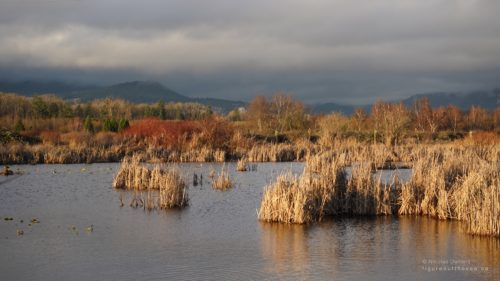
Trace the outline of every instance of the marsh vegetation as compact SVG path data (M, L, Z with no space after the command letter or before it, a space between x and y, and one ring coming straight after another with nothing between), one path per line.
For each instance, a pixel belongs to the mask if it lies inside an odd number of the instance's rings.
M472 234L499 236L499 182L500 110L488 111L475 106L464 112L455 106L432 108L426 98L417 100L410 109L401 103L376 102L369 113L359 109L349 116L336 113L325 115L310 113L304 104L283 93L279 93L270 98L257 97L245 108L238 108L226 114L198 104L175 104L159 102L155 104L133 104L122 100L106 99L84 103L77 101L65 101L52 96L24 97L13 94L0 94L0 142L0 163L69 163L122 162L112 185L118 190L130 190L134 195L130 205L150 210L185 206L188 201L186 181L179 170L165 164L175 162L219 162L236 161L236 171L252 171L256 162L304 161L305 167L300 175L285 172L269 185L264 192L258 213L259 220L271 222L302 223L318 222L329 216L382 215L394 215L429 216L437 219L462 221ZM207 179L215 190L227 190L237 184L224 165L220 170L209 171ZM403 167L412 169L412 176L405 182L396 177L384 182L373 173L383 169L397 169ZM201 175L193 179L193 186L198 185Z
M411 159L412 173L410 179L403 183L395 176L386 185L373 175L373 168L383 152L364 153L349 156L344 152L337 154L320 154L307 159L304 171L299 177L288 174L283 174L265 190L258 215L259 219L265 221L291 223L310 223L319 221L326 215L338 216L343 215L409 215L426 216L444 220L462 220L471 234L500 236L500 176L498 160L500 153L499 145L484 147L447 145L426 147L414 150L412 154L401 157ZM350 171L349 177L346 172L348 164ZM349 157L358 162L348 162Z

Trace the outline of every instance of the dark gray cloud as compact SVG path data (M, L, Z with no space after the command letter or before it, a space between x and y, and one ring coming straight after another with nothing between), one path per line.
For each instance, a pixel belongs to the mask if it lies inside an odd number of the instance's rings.
M209 96L248 100L256 94L268 94L278 90L284 90L308 101L335 101L347 103L364 103L378 98L393 99L419 92L457 90L461 91L499 86L500 68L500 18L496 14L500 9L500 2L493 0L378 0L372 1L350 0L275 1L183 0L173 1L151 0L143 1L109 0L3 0L0 6L0 72L4 78L39 78L108 83L134 79L158 80L182 93L193 96Z

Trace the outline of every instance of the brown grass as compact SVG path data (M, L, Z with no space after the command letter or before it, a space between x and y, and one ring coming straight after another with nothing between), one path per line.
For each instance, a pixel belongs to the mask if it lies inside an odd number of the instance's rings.
M280 175L277 179L276 182L267 187L264 193L259 211L258 212L258 218L263 221L271 222L300 223L298 224L314 221L316 216L313 212L316 211L308 206L312 202L308 199L309 195L307 191L304 187L300 186L300 182L298 178L289 173Z
M236 170L242 172L247 171L248 169L247 164L248 166L248 164L245 158L240 158L242 159L238 160Z
M346 192L344 196L344 206L343 211L345 214L356 215L388 215L392 214L396 198L392 188L397 184L393 183L388 185L382 184L380 177L375 179L372 173L372 163L367 162L356 165L352 169L352 174L348 182Z
M230 178L229 174L225 167L226 166L223 166L220 173L214 178L212 182L212 186L214 189L221 190L226 190L233 187L233 183L231 179Z
M268 186L265 191L258 214L260 220L271 222L298 223L308 223L321 220L323 216L338 213L341 207L338 200L339 196L345 188L346 178L346 174L340 157L333 161L327 163L323 157L319 156L308 159L305 170L300 177L291 175L290 173L279 176L276 182Z
M151 210L157 208L162 209L166 208L183 207L187 205L188 200L187 187L178 170L171 168L164 170L160 168L160 165L155 165L152 170L141 164L141 157L137 155L124 158L116 175L113 181L113 187L117 189L133 190L135 192L132 200L131 205L135 207L142 206L146 209ZM159 195L157 199L158 193L152 191L159 191Z
M278 177L277 181L266 188L258 214L260 220L273 222L296 223L308 223L318 221L325 215L387 215L391 214L408 215L422 215L444 220L453 219L463 221L468 233L479 235L487 235L500 236L500 176L498 160L499 145L479 146L417 146L414 151L403 149L398 150L397 157L413 160L413 173L408 182L401 184L395 177L390 184L382 184L381 179L373 176L373 166L377 166L370 160L387 161L387 155L391 155L376 147L368 148L348 157L348 153L322 152L315 156L308 157L304 172L299 176L284 174ZM352 163L352 176L347 179L344 168L347 163ZM351 162L362 158L369 159L358 163Z

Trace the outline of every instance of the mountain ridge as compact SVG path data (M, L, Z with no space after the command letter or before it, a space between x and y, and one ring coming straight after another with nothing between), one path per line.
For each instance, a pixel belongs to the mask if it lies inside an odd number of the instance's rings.
M107 86L94 85L74 84L57 81L32 81L28 80L19 82L0 81L0 92L11 92L27 96L33 96L43 94L54 94L64 99L77 99L85 101L109 97L120 98L137 103L154 103L162 100L166 102L195 102L213 107L214 110L226 113L235 108L246 106L247 102L214 98L187 97L155 81L131 81L114 84ZM490 110L494 110L500 106L500 88L487 91L473 91L465 93L451 92L440 92L416 94L404 99L389 101L393 102L403 102L407 107L411 107L417 99L427 97L432 107L447 106L452 103L463 110L467 110L474 105ZM342 104L331 102L308 105L312 112L323 113L340 112L347 115L352 114L357 107L369 112L373 104L357 105Z
M161 100L165 102L196 102L213 107L214 110L226 113L235 108L245 106L246 102L212 98L205 98L187 97L155 81L136 81L138 80L119 83L107 86L68 84L70 83L44 81L0 82L0 92L11 92L26 96L34 96L44 94L53 94L64 99L78 99L84 101L89 101L102 98L119 98L136 103L155 103Z

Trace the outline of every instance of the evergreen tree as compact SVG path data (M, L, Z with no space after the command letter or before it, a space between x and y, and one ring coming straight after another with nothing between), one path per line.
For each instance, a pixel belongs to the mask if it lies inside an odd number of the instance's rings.
M14 131L17 132L24 131L25 129L25 127L21 120L19 119L16 123L14 127Z
M164 100L160 100L157 105L158 116L161 120L165 120L166 119L166 115L165 104L163 101Z
M114 119L105 119L103 125L103 129L104 131L113 132L117 132L118 130L119 125L117 121Z
M127 119L120 119L118 126L118 131L121 131L129 127L130 127L129 122Z

